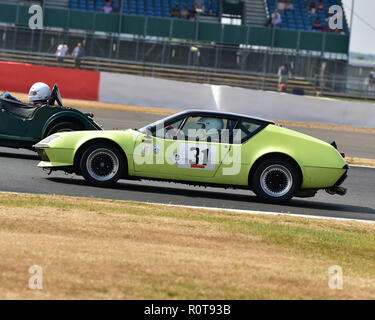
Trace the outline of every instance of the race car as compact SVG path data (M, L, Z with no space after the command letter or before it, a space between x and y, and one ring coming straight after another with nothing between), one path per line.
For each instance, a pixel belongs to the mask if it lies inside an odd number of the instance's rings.
M58 86L56 84L51 92L51 97L47 103L36 105L29 103L25 103L16 99L8 99L5 94L0 95L0 146L7 147L32 149L33 145L42 139L52 134L57 132L85 130L103 130L93 119L93 114L85 114L73 108L63 106L61 97Z
M343 155L339 153L335 143L330 144L309 136L280 126L272 121L231 113L195 110L189 110L178 113L139 129L133 129L110 131L93 131L60 133L54 134L36 144L35 147L42 159L38 166L51 172L57 170L82 175L89 184L102 187L113 185L120 179L157 180L198 185L250 189L262 199L274 203L286 202L293 197L313 197L319 189L324 189L331 194L345 195L346 189L339 187L347 177L348 166Z

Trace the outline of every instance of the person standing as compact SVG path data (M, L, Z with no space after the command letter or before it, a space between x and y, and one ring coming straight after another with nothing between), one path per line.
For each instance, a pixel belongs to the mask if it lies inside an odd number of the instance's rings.
M57 60L60 67L61 67L64 61L64 57L65 57L68 51L68 47L63 40L60 45L57 48L55 55L57 56Z
M286 89L288 82L289 79L292 75L290 70L289 69L287 64L285 63L280 67L278 71L279 83L279 91L281 92L286 91Z
M375 95L375 67L370 73L368 79L368 94L369 96L374 97Z
M76 47L74 49L72 53L73 58L74 56L75 62L75 67L79 69L81 64L82 57L84 56L84 50L81 43L78 43Z

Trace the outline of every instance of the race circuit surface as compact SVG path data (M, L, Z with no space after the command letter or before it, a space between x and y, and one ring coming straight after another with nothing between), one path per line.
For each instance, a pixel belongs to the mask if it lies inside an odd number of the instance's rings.
M0 170L1 174L0 185L0 191L30 193L53 194L63 195L93 197L111 199L141 201L157 203L165 203L233 209L264 211L309 215L355 219L375 220L375 200L374 193L375 169L367 168L350 168L349 177L343 186L349 189L348 195L342 197L328 195L325 191L320 191L315 198L301 199L296 198L287 204L281 205L273 205L260 202L251 191L214 188L193 187L180 184L144 181L132 181L122 180L112 188L100 188L88 186L82 178L74 175L66 175L60 172L53 173L49 176L36 166L39 160L35 154L30 151L0 148ZM96 120L104 125L106 129L118 128L139 127L163 117L163 116L136 113L95 110ZM330 131L326 133L319 129L315 129L317 138L318 134L331 136L339 145L345 145L348 150L344 150L349 156L353 152L360 152L352 156L375 158L374 151L367 148L363 143L363 137L358 138L356 133L350 133L351 141L340 141L342 132ZM369 141L374 138L369 135Z

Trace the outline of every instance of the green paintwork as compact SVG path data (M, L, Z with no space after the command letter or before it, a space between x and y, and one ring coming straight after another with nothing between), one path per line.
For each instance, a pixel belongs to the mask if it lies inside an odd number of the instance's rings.
M44 105L37 108L30 117L22 116L14 110L4 107L3 103L11 104L17 106L17 108L32 108L36 107L29 104L21 103L0 98L0 145L2 146L20 148L32 148L33 145L45 137L50 127L61 122L65 122L69 119L81 124L84 130L101 130L100 126L93 121L89 116L75 109L67 107Z
M85 143L90 143L97 139L109 141L121 147L127 157L128 173L130 177L186 181L187 182L210 183L230 186L247 187L250 172L257 160L264 156L276 153L285 155L294 159L300 168L302 175L302 182L301 189L320 189L332 187L347 170L343 167L348 165L336 149L327 143L307 135L272 124L267 124L264 129L242 144L217 143L209 142L193 142L182 140L171 140L148 136L138 131L130 129L122 131L97 131L73 132L58 134L56 139L46 144L42 141L35 147L45 151L51 162L40 162L38 167L49 168L70 167L74 166L75 155L80 148L85 148ZM196 170L189 168L181 168L175 163L167 163L173 154L179 151L179 146L187 143L208 145L217 150L215 167L209 170ZM141 164L135 160L145 158L142 152L145 146L149 146L149 164L145 163Z

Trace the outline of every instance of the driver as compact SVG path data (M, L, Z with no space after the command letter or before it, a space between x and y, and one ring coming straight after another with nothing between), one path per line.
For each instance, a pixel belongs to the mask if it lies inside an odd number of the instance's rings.
M29 103L31 103L35 105L40 105L45 104L47 103L51 96L51 91L50 87L46 84L42 82L37 82L32 85L29 91L28 95ZM9 93L5 92L3 96L3 98L19 102L23 102L22 101L14 97Z
M219 141L219 138L220 132L224 127L224 123L222 119L218 118L201 117L196 123L201 125L201 129L199 129L197 133L199 138L206 139L210 135L211 139Z

